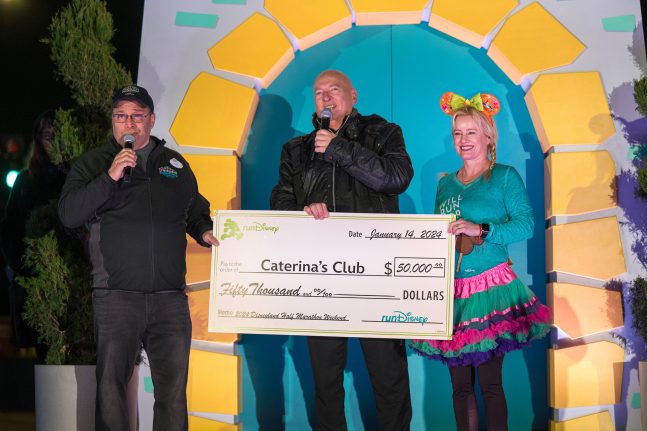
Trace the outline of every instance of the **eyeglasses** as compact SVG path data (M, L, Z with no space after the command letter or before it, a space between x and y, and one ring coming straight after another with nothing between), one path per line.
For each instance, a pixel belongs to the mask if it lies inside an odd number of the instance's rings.
M134 123L140 123L144 122L145 118L149 116L149 114L123 114L119 113L121 114L113 114L112 117L114 122L117 123L126 123L129 117Z

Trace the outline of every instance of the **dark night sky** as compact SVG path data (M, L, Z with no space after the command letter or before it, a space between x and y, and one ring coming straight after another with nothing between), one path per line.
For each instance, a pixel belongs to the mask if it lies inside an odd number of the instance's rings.
M48 36L48 26L55 13L68 3L68 0L0 0L0 64L2 89L0 93L2 104L0 119L0 135L9 133L23 134L28 140L33 121L39 113L48 108L68 107L72 105L68 88L55 78L53 62L49 58L49 47L38 40ZM115 32L113 43L116 48L115 57L131 74L136 81L144 0L107 0L107 8L113 17Z

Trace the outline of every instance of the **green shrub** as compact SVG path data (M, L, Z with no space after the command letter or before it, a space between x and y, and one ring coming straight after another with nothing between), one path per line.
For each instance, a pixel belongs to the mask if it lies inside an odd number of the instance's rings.
M631 284L629 291L630 296L631 308L633 316L633 326L637 333L647 342L647 279L638 276Z
M639 194L644 197L647 197L647 158L643 162L643 166L637 170L637 179L639 187Z
M647 117L647 77L642 77L641 79L633 81L634 85L634 98L637 105L636 109L643 117Z
M49 228L43 235L26 239L27 247L24 263L34 271L32 276L18 279L19 283L27 290L28 294L24 316L38 334L38 341L45 344L48 348L45 363L61 365L68 364L94 364L96 359L92 326L92 311L90 291L91 281L89 266L83 255L81 242L72 240L67 233L59 228ZM31 232L42 232L45 225L44 220L56 222L56 202L52 202L49 206L42 207L31 215L28 224Z
M131 75L112 58L115 49L111 42L114 33L112 17L101 0L73 0L55 15L49 27L50 37L42 41L51 47L51 57L56 67L57 77L67 85L77 106L56 111L51 152L51 161L66 171L73 160L89 149L104 143L111 132L111 97L115 89L132 82ZM81 240L85 231L69 232L61 227L56 211L57 201L33 211L27 224L25 262L32 275L18 280L28 293L24 317L36 331L39 339L50 349L44 361L48 364L94 364L96 357L93 336L90 266Z

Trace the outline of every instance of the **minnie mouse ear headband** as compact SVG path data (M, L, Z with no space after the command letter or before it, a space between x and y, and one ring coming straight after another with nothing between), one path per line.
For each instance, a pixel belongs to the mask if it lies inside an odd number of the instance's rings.
M443 112L448 115L453 115L458 110L465 107L470 106L483 113L491 124L493 124L492 117L498 113L500 109L500 104L498 100L494 95L487 93L478 93L470 99L466 99L463 97L452 92L445 92L440 99L440 107Z

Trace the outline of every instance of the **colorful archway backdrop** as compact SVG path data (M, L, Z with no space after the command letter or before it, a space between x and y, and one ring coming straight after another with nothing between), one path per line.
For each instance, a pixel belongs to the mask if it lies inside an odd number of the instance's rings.
M138 82L155 94L158 119L154 132L186 155L198 177L201 190L211 201L213 209L264 209L277 172L280 147L288 138L310 131L311 83L318 72L333 66L351 75L360 95L359 110L379 113L402 126L417 176L402 198L403 212L430 213L438 174L458 167L448 136L447 119L436 107L438 96L448 89L469 96L483 89L497 94L507 108L496 119L502 135L498 160L514 165L525 179L536 213L536 233L530 241L511 247L516 272L554 308L554 329L550 350L541 344L507 356L504 382L509 399L511 429L637 429L640 419L636 358L646 348L632 333L629 314L623 313L620 292L629 280L645 271L639 244L645 205L633 199L632 172L644 124L633 110L631 80L640 76L646 65L639 2L591 0L481 2L477 0L340 1L256 0L188 1L179 6L153 0L146 2ZM312 385L304 340L299 337L245 336L206 333L209 255L193 244L188 247L190 296L194 328L189 391L191 429L309 429L312 422ZM452 429L450 384L443 366L410 356L414 410L413 429ZM374 429L375 416L366 373L356 344L352 344L346 382L349 429ZM623 345L617 334L630 341Z
M276 180L281 145L288 139L312 130L312 83L318 71L329 68L344 69L354 82L358 93L360 113L378 112L402 126L414 167L414 181L401 197L401 211L409 213L433 213L437 178L441 172L457 169L460 165L450 138L450 120L439 109L439 98L445 89L459 89L470 96L484 88L501 96L508 106L518 106L496 118L501 134L498 157L502 162L517 166L527 182L536 212L536 233L532 242L515 245L512 257L516 270L543 298L545 265L543 241L543 156L524 102L524 92L504 75L482 51L460 42L424 25L402 25L398 26L367 26L350 29L319 44L298 55L260 96L260 101L241 163L242 169L242 207L267 209L269 192ZM511 426L518 428L528 425L541 426L547 423L545 342L525 351L509 355L506 360L506 385L514 395L510 397L510 408L518 413L511 418ZM262 369L253 372L268 375L289 375L287 380L301 383L285 387L284 400L271 398L256 392L256 405L265 404L277 410L282 402L293 407L291 417L285 421L295 429L305 420L311 393L301 394L305 379L311 388L307 354L301 341L245 335L241 344L245 353L273 342L278 343L276 362L264 362ZM438 389L437 384L449 385L447 369L440 364L409 355L412 378L412 392L419 407L412 426L416 429L451 429L453 421L450 392ZM347 408L355 429L376 429L375 414L362 356L356 344L350 359ZM278 417L273 423L245 409L241 416L245 425L258 421L260 428L277 429Z

